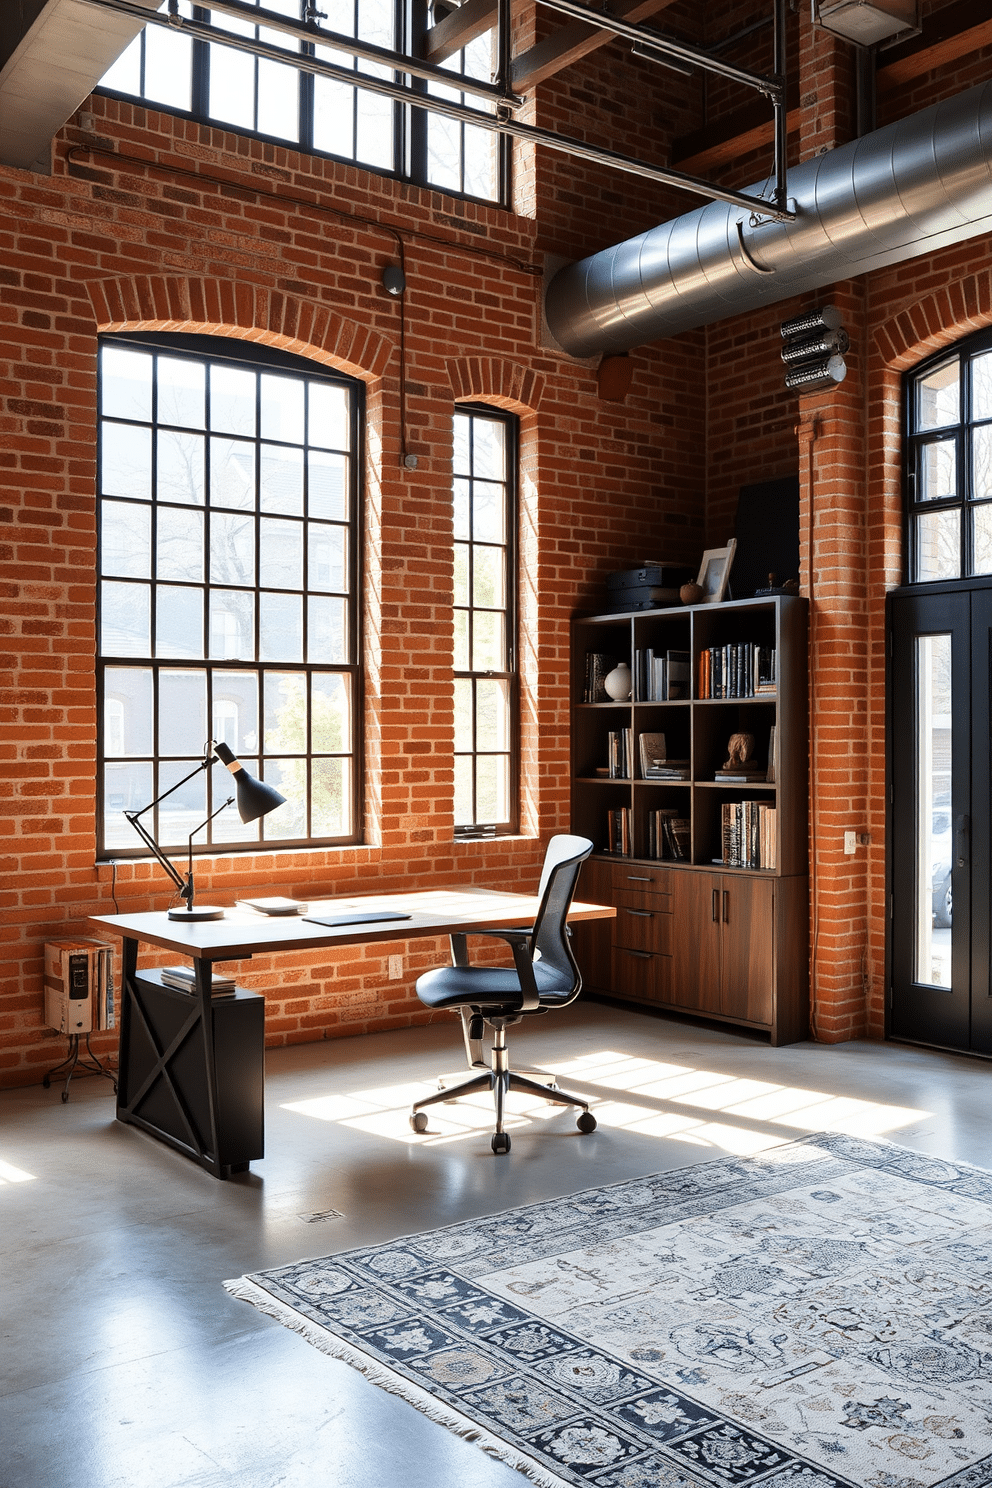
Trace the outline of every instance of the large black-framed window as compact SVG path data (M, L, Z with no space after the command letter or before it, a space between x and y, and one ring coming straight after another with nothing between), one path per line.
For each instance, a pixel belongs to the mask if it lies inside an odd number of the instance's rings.
M251 772L278 787L288 802L259 822L244 825L231 808L196 836L197 852L358 842L361 832L361 697L359 615L363 389L361 384L291 355L210 337L106 336L100 346L98 477L98 854L128 857L144 852L122 811L144 807L194 768L210 739L226 742ZM229 772L220 765L196 777L162 804L150 829L167 851L184 847L191 831L231 793Z
M100 81L101 90L141 99L164 109L349 162L454 194L505 206L508 202L510 153L506 139L476 126L461 124L330 78L315 76L283 62L260 57L153 25L145 27ZM336 0L314 13L306 0L267 0L263 8L297 20L307 11L319 28L399 51L405 35L422 35L429 20L426 0L354 0ZM399 73L313 42L294 43L291 36L178 0L179 12L235 34L252 37L292 53L295 49L355 72L400 81ZM452 74L452 88L426 83L425 89L484 109L484 101L464 95L456 86L459 75L490 80L493 63L493 32L489 30L443 64Z
M909 583L924 583L992 575L992 331L981 331L927 360L905 377L906 463L906 528Z
M453 491L454 503L454 696L455 700L454 817L456 835L505 834L518 830L519 724L518 720L516 552L518 431L516 418L485 406L460 405L454 419Z

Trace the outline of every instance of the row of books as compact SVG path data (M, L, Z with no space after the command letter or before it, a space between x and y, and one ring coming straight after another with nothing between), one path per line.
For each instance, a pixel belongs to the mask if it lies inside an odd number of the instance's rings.
M777 687L777 654L776 649L747 642L705 649L700 653L698 665L697 696L702 699L743 698L776 693Z
M630 807L623 807L610 810L607 814L608 840L608 851L620 855L629 856L632 852L632 841Z
M160 968L159 973L162 983L167 986L191 993L195 990L195 971L194 967L178 966ZM236 990L236 983L233 977L214 971L212 975L211 993L213 997L233 995Z
M610 779L628 780L632 775L632 730L628 728L611 731L607 734L607 766Z
M46 1022L49 1027L68 1035L82 1034L114 1028L116 1024L114 947L108 943L86 938L48 942L45 946L43 978Z
M653 859L668 860L688 860L691 855L689 819L678 814L677 810L666 808L649 811L647 815L648 847L648 856Z
M691 676L689 651L667 650L662 653L649 648L634 650L633 693L635 701L665 701L685 699L689 698Z
M722 861L726 866L774 870L777 866L776 831L777 809L765 804L749 800L735 803L724 803L721 815L721 833Z

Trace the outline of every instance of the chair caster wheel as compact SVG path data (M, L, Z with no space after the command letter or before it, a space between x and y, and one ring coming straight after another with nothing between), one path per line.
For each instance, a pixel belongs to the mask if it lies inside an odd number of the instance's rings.
M425 1112L419 1111L412 1114L409 1119L411 1128L416 1132L423 1132L427 1130L428 1124L428 1117Z
M511 1146L511 1140L509 1134L505 1133L495 1133L491 1139L491 1146L494 1154L509 1153Z
M589 1111L583 1111L577 1118L577 1127L580 1132L584 1134L594 1132L597 1128L597 1121L595 1116Z

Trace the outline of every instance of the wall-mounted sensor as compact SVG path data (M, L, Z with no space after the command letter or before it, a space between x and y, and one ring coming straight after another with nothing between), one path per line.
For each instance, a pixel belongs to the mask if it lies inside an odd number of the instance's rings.
M384 266L381 279L382 285L388 294L399 298L406 290L406 279L402 268L396 264L389 263Z

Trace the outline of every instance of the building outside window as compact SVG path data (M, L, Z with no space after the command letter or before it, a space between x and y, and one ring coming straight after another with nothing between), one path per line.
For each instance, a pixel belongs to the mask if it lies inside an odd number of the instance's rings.
M292 52L309 54L355 73L396 81L401 77L394 69L359 59L330 46L296 40L288 34L178 0L178 14L277 47L289 54L289 62L255 56L224 45L196 40L154 24L146 27L103 77L99 87L204 120L288 143L447 191L503 204L508 201L509 148L502 137L473 125L459 123L331 78L312 75L292 66ZM268 0L264 8L298 21L306 11L320 28L395 51L402 47L407 15L399 0L326 0L315 17L306 0ZM491 81L494 32L488 31L442 64L454 76L451 88L433 83L422 85L426 91L485 110L488 102L465 94L456 86L458 76ZM430 22L425 0L416 0L415 24L421 30Z
M242 824L235 809L224 811L195 840L200 849L354 842L361 834L357 615L362 389L354 380L314 370L304 359L259 348L245 358L241 346L218 338L106 337L100 351L98 682L99 689L100 853L143 851L122 810L142 808L193 769L210 739L227 743L250 771L282 791L288 803L257 823ZM152 829L164 849L184 848L191 831L230 794L230 775L219 764L164 801Z
M992 574L992 333L981 332L933 358L906 378L908 544L910 581L922 583Z
M465 407L454 418L454 564L455 830L458 835L498 834L518 830L518 738L516 656L516 419L489 409Z

